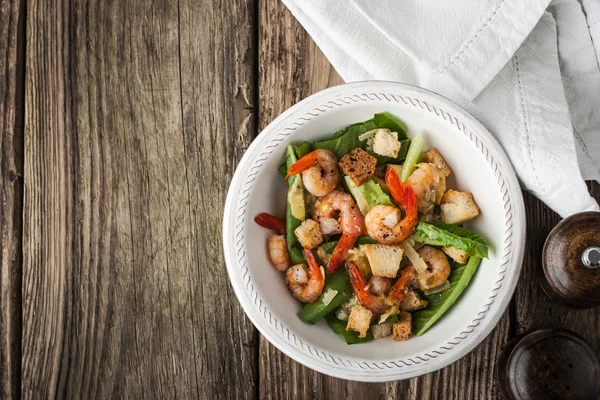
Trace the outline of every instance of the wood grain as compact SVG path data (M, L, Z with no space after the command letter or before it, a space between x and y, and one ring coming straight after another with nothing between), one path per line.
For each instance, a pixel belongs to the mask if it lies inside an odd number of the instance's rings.
M24 1L0 0L0 188L0 340L0 399L19 399L20 391L20 364L21 354L20 347L21 325L21 267L22 201L23 189L22 185L23 163L23 128L24 106L23 102L24 80L23 60L24 56Z
M410 380L386 383L360 383L333 378L320 374L300 365L281 353L262 337L260 343L260 396L266 398L322 399L335 398L357 398L390 399L395 398L426 399L498 398L494 384L495 362L504 345L509 341L510 319L507 312L495 330L478 348L458 362L440 371ZM263 128L288 107L315 92L343 82L314 42L279 0L260 0L259 6L259 129Z
M219 2L167 1L45 2L33 0L28 3L26 101L23 293L22 386L23 398L255 398L257 369L257 337L234 298L224 270L220 229L222 207L233 168L254 134L252 67L252 2Z

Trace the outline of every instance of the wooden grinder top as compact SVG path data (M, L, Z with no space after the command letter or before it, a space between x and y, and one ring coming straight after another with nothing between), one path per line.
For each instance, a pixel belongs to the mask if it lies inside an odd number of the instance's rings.
M600 305L600 212L586 212L571 216L563 220L552 230L547 239L543 250L542 259L543 272L542 285L547 294L555 300L567 306L578 308L588 308Z

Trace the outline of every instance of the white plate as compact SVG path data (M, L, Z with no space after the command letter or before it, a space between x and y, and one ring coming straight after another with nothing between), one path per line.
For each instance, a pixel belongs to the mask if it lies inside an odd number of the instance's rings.
M230 280L241 305L252 322L271 343L293 359L317 371L340 378L363 381L387 381L410 378L439 369L461 358L482 341L495 326L508 305L518 279L524 254L525 232L525 217L522 196L518 181L508 159L498 143L483 126L464 110L449 100L421 88L390 82L358 82L330 88L301 101L278 117L255 139L243 157L231 182L224 211L223 232L224 251ZM491 244L490 258L483 261L468 288L446 315L421 337L415 337L403 342L394 342L390 337L359 345L346 345L343 338L332 333L323 320L313 327L301 321L296 315L301 306L289 295L284 282L284 275L270 265L266 248L266 238L271 233L253 223L254 216L262 211L284 216L287 186L277 170L283 159L287 142L314 141L328 138L335 131L351 124L372 118L374 113L388 111L406 123L409 137L424 131L426 148L437 147L454 171L448 186L473 193L482 214L467 226L483 235Z

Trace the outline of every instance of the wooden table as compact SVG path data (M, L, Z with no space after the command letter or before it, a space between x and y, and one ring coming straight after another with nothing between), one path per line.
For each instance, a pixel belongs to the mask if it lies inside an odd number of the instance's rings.
M0 398L230 398L343 398L478 399L498 397L494 380L495 362L506 343L516 335L536 328L559 327L572 329L588 339L596 351L600 351L599 310L572 311L548 302L536 280L543 240L560 218L527 193L528 239L526 261L513 303L491 335L471 354L443 370L414 379L384 384L366 384L331 378L309 370L289 359L262 338L245 316L229 285L222 254L221 216L228 185L237 162L258 132L280 113L300 99L342 81L300 25L278 0L80 1L0 0L0 82L1 192ZM600 187L592 188L600 200Z

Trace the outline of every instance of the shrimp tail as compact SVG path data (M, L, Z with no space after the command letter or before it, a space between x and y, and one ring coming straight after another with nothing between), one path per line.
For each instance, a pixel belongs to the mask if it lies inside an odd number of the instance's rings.
M351 284L356 295L361 305L376 314L384 314L388 308L385 297L381 296L373 296L368 289L365 281L357 265L351 261L346 262Z
M403 192L403 202L402 204L405 209L407 216L417 217L417 201L415 193L412 187L408 185L404 185Z
M368 295L368 291L366 289L366 283L357 265L351 261L347 261L347 268L349 275L351 284L356 295L360 302L363 303Z
M339 267L343 262L347 251L353 247L356 240L358 236L354 236L343 234L339 241L334 250L330 261L327 268L327 273L332 273L339 268Z
M281 234L285 234L286 228L286 222L283 220L272 215L268 213L259 213L254 219L255 222L262 227L275 231Z
M316 150L304 156L292 164L288 170L287 175L286 173L285 180L311 167L315 166L318 162L318 153Z
M388 299L390 302L401 303L405 297L409 289L414 282L416 275L416 269L412 266L408 266L403 269L400 277L393 286L390 291L388 295Z
M402 236L398 239L399 242L405 240L413 233L417 226L418 222L418 208L416 194L411 186L403 183L394 169L387 168L385 180L394 201L400 206L404 208L406 215L402 223L403 232Z
M305 255L309 268L309 277L313 275L315 273L321 273L320 268L316 259L314 255L310 249L304 247L304 251Z

